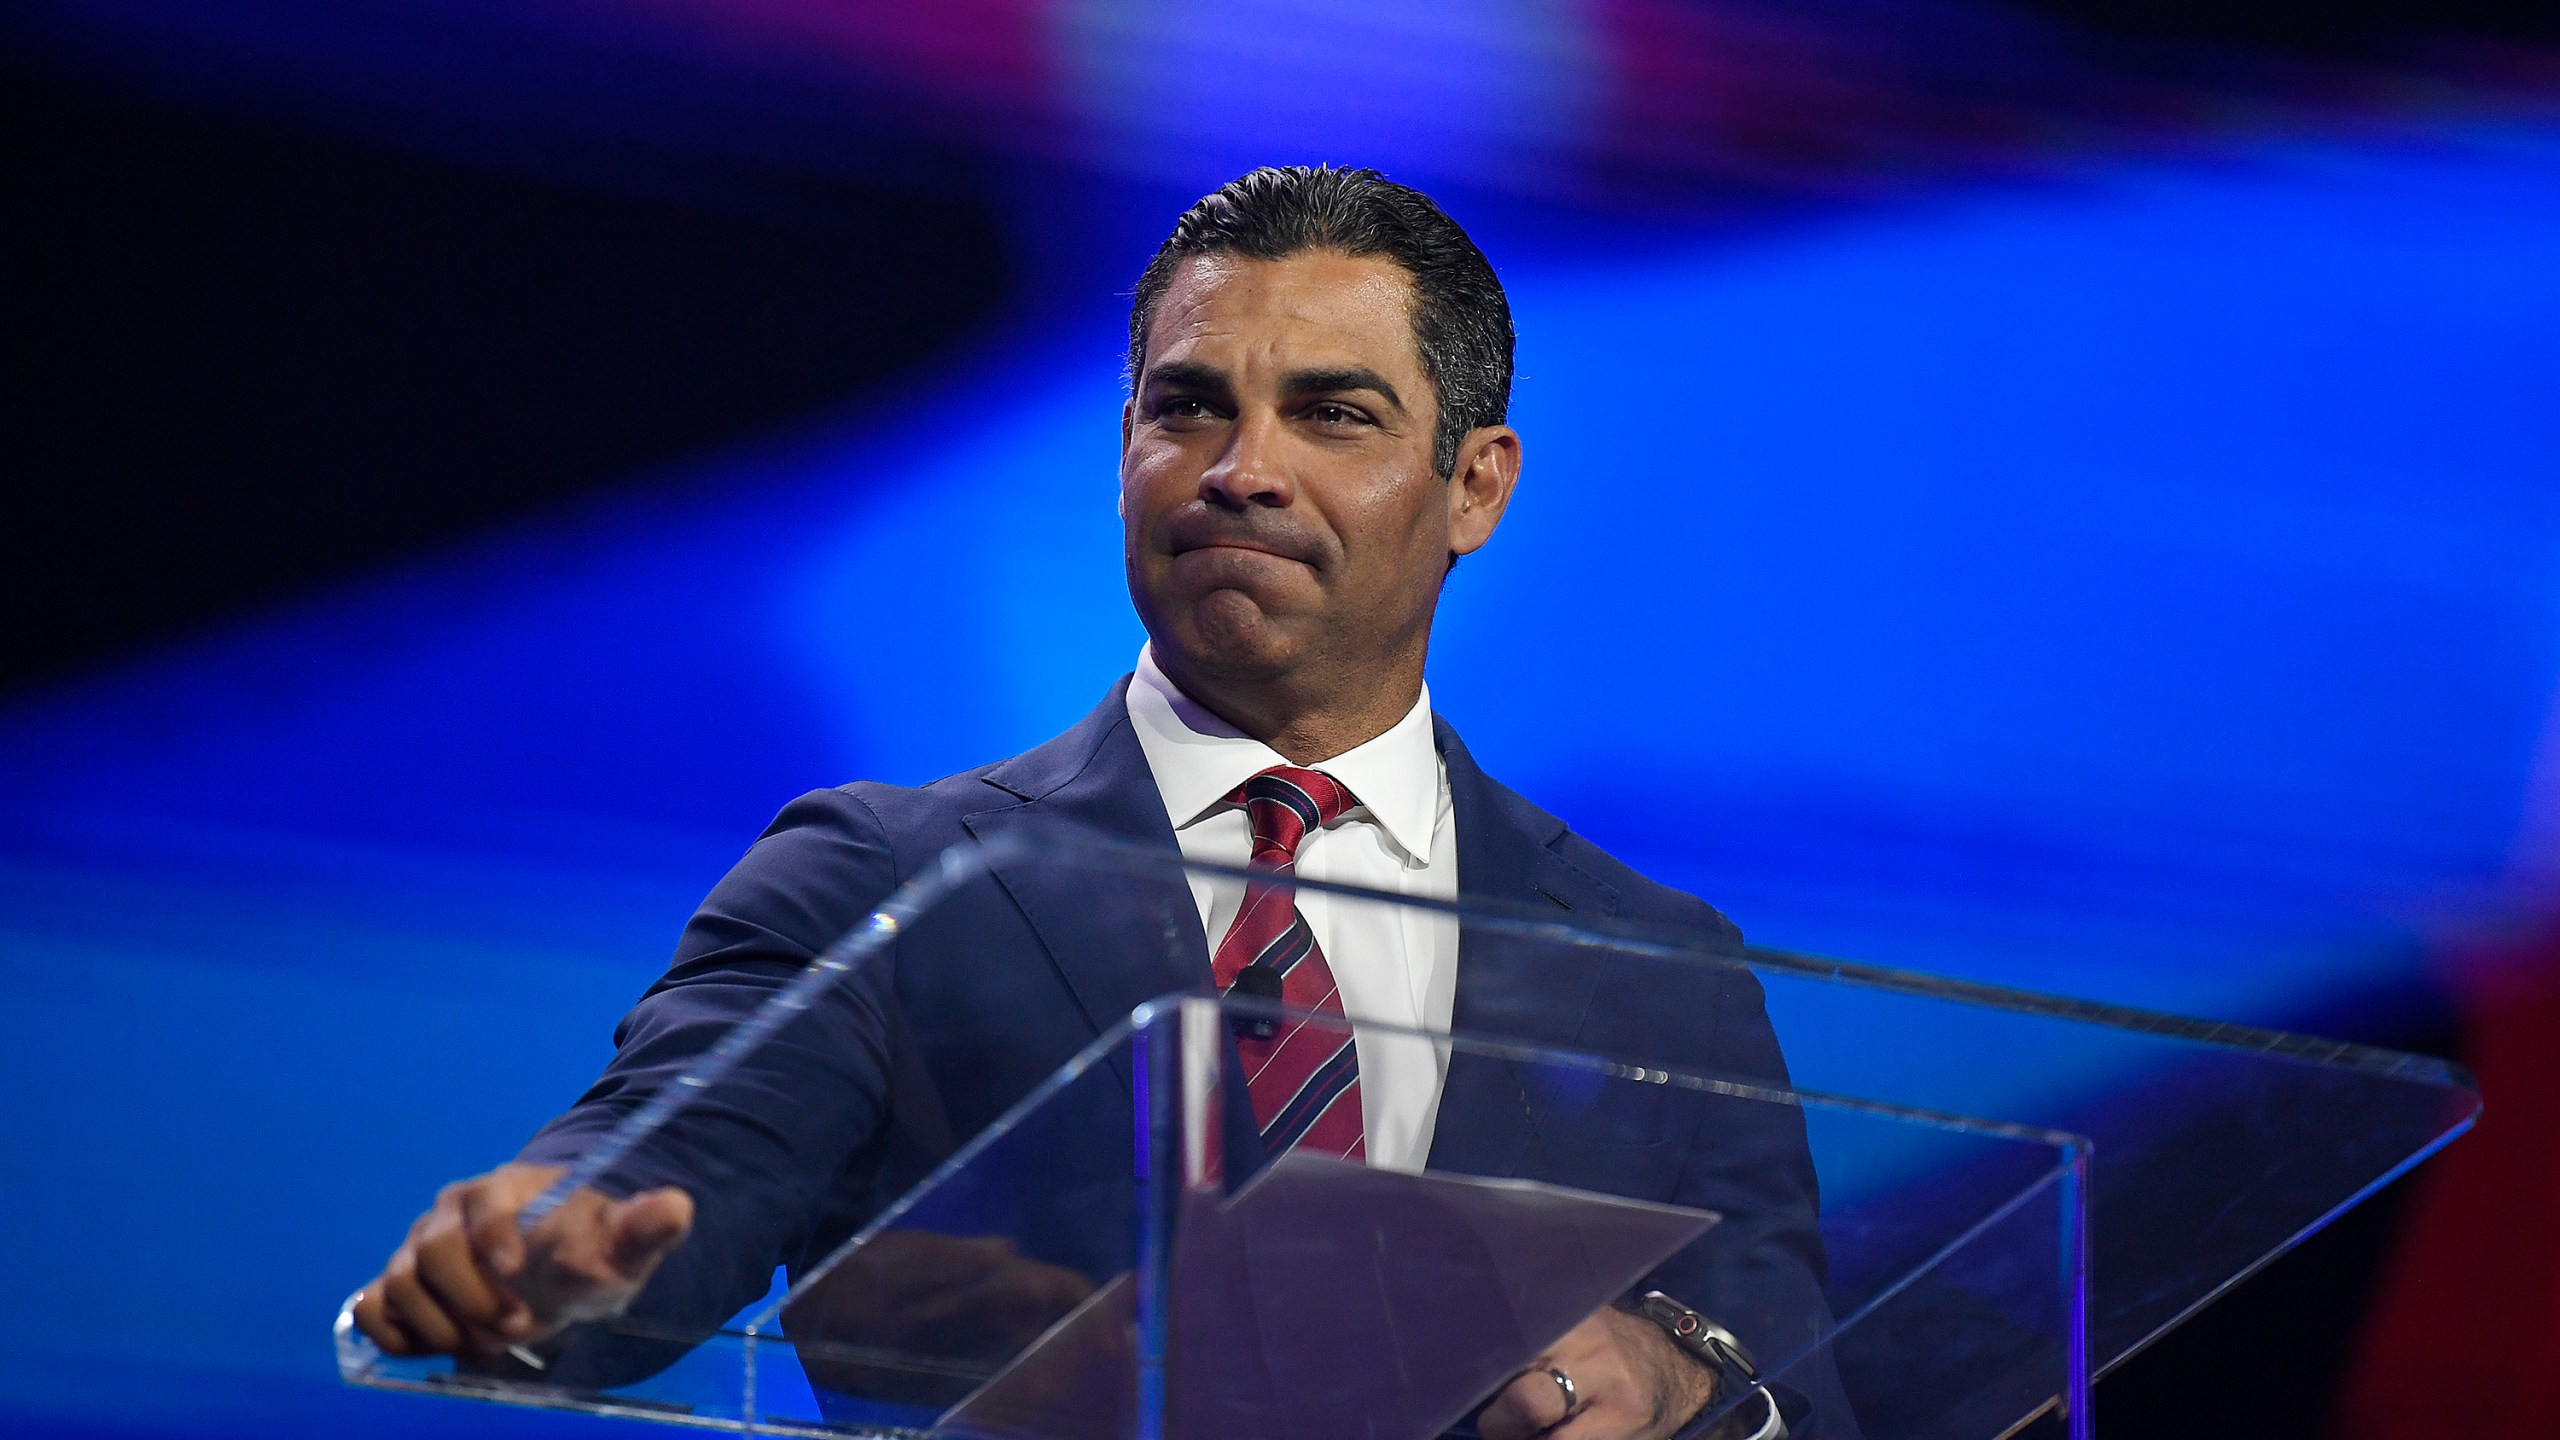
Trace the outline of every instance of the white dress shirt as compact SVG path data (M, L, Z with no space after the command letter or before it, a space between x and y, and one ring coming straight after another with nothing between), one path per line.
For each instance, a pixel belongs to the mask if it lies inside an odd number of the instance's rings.
M1345 1012L1354 1022L1367 1163L1382 1168L1419 1172L1428 1157L1447 1060L1446 1047L1417 1036L1378 1032L1357 1021L1445 1033L1453 1011L1458 929L1451 917L1309 892L1296 897L1336 980ZM1427 687L1409 713L1384 733L1315 767L1347 787L1359 803L1341 819L1304 838L1296 870L1302 878L1451 901L1459 888L1447 773L1433 740ZM1251 776L1288 760L1184 696L1142 648L1125 703L1184 857L1193 861L1243 867L1251 857L1251 825L1245 809L1224 799ZM1242 884L1194 875L1190 885L1213 953L1241 905Z

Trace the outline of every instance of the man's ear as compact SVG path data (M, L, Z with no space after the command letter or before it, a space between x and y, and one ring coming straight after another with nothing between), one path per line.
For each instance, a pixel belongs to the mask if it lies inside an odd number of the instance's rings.
M1121 450L1121 481L1115 506L1116 515L1125 523L1126 519L1126 491L1127 455L1133 431L1135 412L1135 401L1134 396L1124 401L1120 424Z
M1472 553L1486 543L1501 520L1516 486L1521 462L1521 437L1507 425L1475 428L1462 440L1448 485L1450 551L1454 557Z

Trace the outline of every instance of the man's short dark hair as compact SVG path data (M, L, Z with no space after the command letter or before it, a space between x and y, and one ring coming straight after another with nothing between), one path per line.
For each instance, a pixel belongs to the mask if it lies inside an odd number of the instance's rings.
M1197 201L1182 215L1137 282L1131 316L1128 367L1133 388L1142 378L1148 327L1180 264L1194 256L1222 253L1275 261L1317 249L1388 258L1409 274L1414 294L1412 321L1420 363L1438 396L1433 465L1444 478L1454 473L1459 443L1471 429L1503 423L1514 366L1514 334L1507 298L1491 264L1462 228L1423 192L1390 181L1373 168L1259 167Z

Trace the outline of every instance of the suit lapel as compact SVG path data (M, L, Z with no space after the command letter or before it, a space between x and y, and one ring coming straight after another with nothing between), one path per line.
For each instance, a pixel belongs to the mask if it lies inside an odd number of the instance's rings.
M1024 915L1098 1034L1121 1022L1139 1005L1172 991L1202 988L1208 981L1206 942L1193 900L1177 869L1124 879L1087 866L1059 863L1058 854L1080 831L1178 856L1177 845L1151 772L1126 716L1125 677L1098 709L1059 738L991 769L985 778L1008 802L963 817L964 826L982 843L1017 836L1029 842L1022 854L993 866L996 878ZM1128 1076L1126 1056L1114 1056L1114 1067Z
M1616 891L1563 859L1550 848L1566 826L1484 775L1449 726L1435 718L1435 733L1448 771L1462 894L1595 920L1616 913ZM1591 1003L1597 970L1563 947L1471 928L1461 942L1451 1026L1452 1032L1560 1046L1573 1043ZM1534 1106L1517 1064L1464 1050L1452 1054L1430 1158L1431 1168L1495 1176L1519 1174L1535 1140Z
M1139 1006L1169 993L1210 989L1209 948L1194 899L1178 866L1179 849L1153 775L1127 718L1127 676L1081 724L1045 745L992 768L983 779L1011 801L963 817L963 823L981 843L1016 835L1031 842L1020 856L993 865L994 875L1029 923L1097 1035L1119 1025ZM1057 851L1080 834L1101 836L1162 853L1168 862L1160 873L1139 873L1060 863ZM1246 1086L1223 1085L1224 1141L1230 1183L1239 1183L1261 1164L1262 1156ZM1128 1046L1109 1054L1108 1065L1134 1093L1136 1078ZM1225 1039L1227 1074L1241 1074L1231 1039Z

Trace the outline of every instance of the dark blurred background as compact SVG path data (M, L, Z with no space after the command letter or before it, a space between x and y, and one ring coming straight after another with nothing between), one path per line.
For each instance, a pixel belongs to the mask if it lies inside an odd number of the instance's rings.
M1374 163L1441 196L1502 265L1520 313L1529 497L1505 543L1457 580L1432 685L1491 767L1636 863L1715 899L1762 942L2467 1058L2482 1069L2491 1119L2106 1380L2099 1410L2113 1436L2398 1435L2450 1395L2496 1434L2560 1434L2519 1386L2560 1351L2550 1062L2560 771L2560 17L2542 5L1624 1L1431 7L974 0L931 7L639 0L102 3L19 6L5 27L7 560L0 582L0 956L21 999L0 1018L11 1288L0 1428L93 1436L562 1430L587 1424L335 1392L320 1329L435 1181L484 1165L574 1092L695 898L791 794L857 775L911 781L1013 752L1081 713L1134 655L1109 514L1118 335L1128 283L1182 203L1254 162ZM1664 784L1718 822L1664 834ZM1551 686L1599 695L1587 713L1521 707ZM1524 633L1518 597L1563 594L1562 615Z

